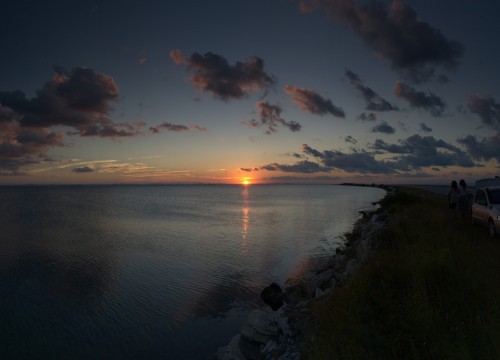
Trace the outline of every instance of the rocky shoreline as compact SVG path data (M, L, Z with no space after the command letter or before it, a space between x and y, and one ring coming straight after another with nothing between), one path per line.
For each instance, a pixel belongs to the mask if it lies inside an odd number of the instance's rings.
M357 221L351 233L345 234L345 243L343 248L337 248L335 254L327 257L311 259L305 272L296 277L288 279L282 289L276 282L270 285L262 291L261 297L267 305L252 311L240 332L233 337L227 346L219 348L213 359L220 360L299 360L301 348L305 341L304 335L301 329L310 319L309 309L312 301L319 301L338 287L342 286L356 269L371 253L373 240L377 234L385 225L389 219L389 215L379 209L372 212L361 212L362 218ZM390 196L394 192L394 188L388 188L386 196Z

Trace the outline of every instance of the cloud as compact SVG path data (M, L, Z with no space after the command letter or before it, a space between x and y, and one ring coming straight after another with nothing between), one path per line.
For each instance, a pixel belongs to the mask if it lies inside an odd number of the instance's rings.
M423 132L432 132L432 128L429 127L424 123L423 122L419 124L420 126L420 130Z
M356 144L357 144L357 140L353 137L351 135L347 135L349 136L346 136L344 140L349 143Z
M371 128L371 132L378 133L392 134L395 133L396 130L385 121L380 121L382 122Z
M174 61L174 63L178 65L187 63L188 61L188 59L184 57L183 53L178 49L172 49L174 50L170 50L169 53L170 58Z
M477 114L481 119L484 124L496 130L500 130L500 104L496 100L491 97L487 96L483 97L477 94L474 94L469 97L466 103L467 108L473 113Z
M367 114L363 112L358 117L359 120L366 121L376 121L377 119L377 118L376 114L372 112Z
M347 25L374 51L377 57L387 60L394 69L404 74L412 81L417 83L427 81L434 77L437 66L449 70L455 69L464 52L464 47L460 43L446 38L439 29L435 28L428 23L420 19L416 12L410 7L398 0L394 0L391 4L387 5L380 1L370 1L365 5L359 4L353 0L315 0L315 3L334 19Z
M302 147L303 152L320 160L323 165L331 170L336 169L351 173L358 173L365 174L369 173L382 174L392 174L396 172L395 167L390 162L382 161L375 159L374 155L366 151L360 151L353 149L351 153L344 153L340 151L332 150L326 150L322 152L312 148L308 144L303 144Z
M303 173L342 171L349 173L366 174L380 174L406 176L425 175L421 168L430 168L434 170L439 167L455 166L468 167L480 166L473 162L471 156L466 153L459 148L442 140L438 140L431 136L423 137L417 134L399 141L399 144L389 144L382 140L378 139L369 147L375 151L358 150L352 146L350 153L336 150L317 150L306 144L302 144L302 151L305 157L313 157L317 163L306 159L291 165L283 165L275 163L255 168L245 168L251 171L264 170ZM471 137L464 139L463 143L478 149L477 153L483 156L493 156L500 157L500 136L488 140L488 148L483 151L475 138ZM376 159L378 155L383 156L383 159Z
M274 163L263 166L260 170L275 171L289 172L298 173L305 173L309 174L314 173L329 172L332 170L319 164L307 160L303 160L291 165Z
M479 140L476 136L468 135L464 137L457 140L460 144L465 146L467 151L474 159L487 161L495 158L497 162L500 162L500 135L498 133L490 137L483 138Z
M254 171L258 171L260 169L256 168L240 168L241 171L250 172Z
M475 165L470 156L457 147L440 139L438 140L431 136L422 136L415 134L403 140L399 140L400 144L388 144L382 140L377 139L374 144L370 147L378 152L384 152L398 155L394 158L396 163L393 165L401 170L411 170L419 169L423 167L438 166L452 166L473 167Z
M431 113L432 116L437 117L442 116L443 112L446 107L446 105L442 99L431 92L424 92L418 91L409 85L405 83L398 81L395 86L394 92L397 96L402 98L406 100L413 107L417 108L421 108Z
M47 152L50 148L65 146L63 132L50 130L56 126L72 128L66 134L73 135L118 138L138 135L145 122L139 121L133 124L126 122L115 123L108 117L112 110L112 103L118 100L119 91L113 79L109 76L84 67L75 67L69 72L60 67L54 67L54 75L43 87L36 92L36 96L30 99L21 91L6 91L0 92L0 169L4 169L1 174L12 172L19 173L20 169L29 165L37 164L47 159Z
M168 131L175 132L180 132L193 130L202 131L206 131L208 130L204 127L199 125L192 125L188 126L184 125L172 124L168 122L163 122L163 123L150 127L149 130L154 133L159 133L164 129Z
M11 113L10 121L17 121L22 127L47 128L54 126L68 126L77 130L70 134L78 134L82 136L119 137L135 136L139 134L139 130L133 125L125 122L115 123L110 120L109 114L112 110L111 103L119 98L119 91L114 81L110 76L98 73L91 69L83 67L74 67L70 73L60 67L54 67L55 75L37 93L36 97L28 100L22 91L0 92L0 103L3 108L8 108Z
M189 79L200 91L213 93L214 97L224 101L243 98L256 91L267 90L276 84L276 79L272 76L266 73L264 69L264 61L257 57L249 57L243 62L236 62L233 66L222 56L209 52L202 55L198 53L194 53L188 57L183 55L181 51L176 49L170 51L170 56L176 64L186 64L187 70L195 74Z
M256 105L258 112L259 119L243 120L242 119L241 124L256 128L263 126L267 127L266 133L271 134L277 131L276 128L278 125L282 125L286 127L293 132L297 132L301 130L301 125L294 121L287 122L281 115L282 109L277 105L273 105L267 102L257 102Z
M397 106L393 105L389 102L381 97L374 91L370 88L364 85L363 82L357 74L346 68L345 72L345 76L349 81L352 86L361 94L364 99L366 103L366 109L373 111L395 111L399 110Z
M86 166L84 167L74 168L70 171L77 173L88 173L96 171L92 168L88 166Z
M323 116L323 115L330 114L337 117L344 118L345 114L341 108L334 105L331 100L323 98L323 97L312 90L308 89L295 87L290 85L284 87L284 92L292 96L292 102L299 107L302 111Z

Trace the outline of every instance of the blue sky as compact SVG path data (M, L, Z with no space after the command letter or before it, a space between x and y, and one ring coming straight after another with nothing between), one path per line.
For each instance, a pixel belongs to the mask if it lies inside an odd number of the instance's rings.
M0 64L0 184L121 183L239 183L246 177L254 183L282 182L337 183L347 181L385 183L445 183L461 178L471 181L500 174L500 72L498 68L500 26L495 16L500 12L499 1L419 1L290 0L172 1L82 1L18 1L3 5L4 20L0 25L3 53Z

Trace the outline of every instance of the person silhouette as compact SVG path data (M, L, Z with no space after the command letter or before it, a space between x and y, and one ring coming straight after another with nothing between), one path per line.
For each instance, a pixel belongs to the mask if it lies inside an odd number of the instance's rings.
M450 188L448 193L448 197L449 209L452 211L453 217L456 221L456 209L458 198L458 193L459 191L457 182L454 179L451 183Z

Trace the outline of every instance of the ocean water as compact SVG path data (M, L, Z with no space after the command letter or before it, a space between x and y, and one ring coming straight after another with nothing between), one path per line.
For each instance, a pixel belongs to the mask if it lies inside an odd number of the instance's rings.
M262 289L273 281L282 284L309 257L322 256L334 250L341 242L341 235L351 230L360 210L373 209L372 203L381 199L386 193L378 188L323 185L254 185L250 186L207 185L203 186L92 186L0 187L0 359L50 359L210 359L219 346L224 346L240 329L250 310L263 305L259 295Z

